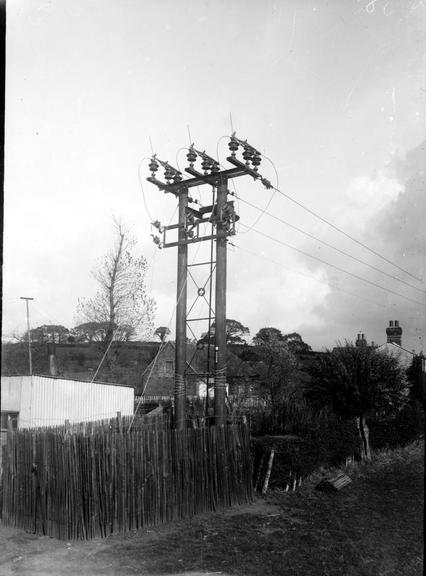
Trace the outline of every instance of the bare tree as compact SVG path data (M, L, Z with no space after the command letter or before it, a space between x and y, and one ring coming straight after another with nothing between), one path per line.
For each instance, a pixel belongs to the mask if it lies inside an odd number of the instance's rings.
M113 249L106 254L103 259L94 269L92 273L98 284L98 290L93 298L79 300L77 313L79 317L87 323L96 323L101 325L103 329L103 342L106 347L114 340L121 340L144 339L152 335L153 327L153 318L155 310L155 301L147 293L145 279L148 267L146 259L142 256L135 255L136 240L129 232L121 221L114 219L116 236Z

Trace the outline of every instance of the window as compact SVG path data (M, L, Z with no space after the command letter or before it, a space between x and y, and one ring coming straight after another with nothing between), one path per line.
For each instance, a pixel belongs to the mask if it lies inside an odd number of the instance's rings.
M18 412L10 412L2 411L1 414L1 429L3 430L7 430L8 428L8 422L11 421L12 425L12 429L17 429L18 418L19 414Z
M174 362L171 360L167 360L165 363L165 369L167 374L169 375L174 373Z

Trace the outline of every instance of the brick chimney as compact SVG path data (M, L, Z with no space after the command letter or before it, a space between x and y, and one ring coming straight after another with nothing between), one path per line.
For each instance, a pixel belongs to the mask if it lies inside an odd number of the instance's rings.
M358 347L365 346L367 345L367 342L365 338L365 334L363 333L358 333L357 338L355 345Z
M389 326L386 330L387 339L387 343L394 343L400 346L401 346L402 333L402 329L399 325L399 321L395 320L396 321L389 321Z

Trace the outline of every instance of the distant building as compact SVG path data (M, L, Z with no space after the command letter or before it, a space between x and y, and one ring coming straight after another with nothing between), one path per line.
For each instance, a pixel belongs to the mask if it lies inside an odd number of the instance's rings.
M356 342L355 343L356 346L359 347L367 346L367 341L364 333L358 333Z
M392 343L401 346L402 342L402 329L399 325L399 321L395 320L396 321L389 321L389 326L386 330L387 339L387 343Z

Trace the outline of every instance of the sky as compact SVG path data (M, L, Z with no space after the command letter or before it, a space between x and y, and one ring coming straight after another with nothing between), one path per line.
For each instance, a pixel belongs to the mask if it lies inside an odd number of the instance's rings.
M286 333L299 332L307 343L319 350L364 333L367 340L382 344L389 320L398 320L403 329L402 345L410 350L426 350L426 234L425 230L426 100L426 2L422 0L227 0L144 0L16 0L7 3L3 306L2 337L7 340L26 331L25 296L35 298L30 304L31 327L47 324L77 325L77 300L93 296L98 286L90 271L114 243L113 216L123 219L138 240L138 249L148 260L147 288L157 304L155 324L174 328L173 314L176 298L176 248L158 250L152 242L150 221L158 219L163 225L176 222L176 199L146 182L151 151L183 170L189 141L227 165L227 139L233 130L264 154L260 170L283 194L270 191L246 175L230 182L240 220L228 250L227 316L247 325L253 337L261 327L274 326ZM202 261L210 247L206 244L190 246L189 262ZM205 185L196 193L207 204L210 192ZM346 236L327 224L326 220L346 232ZM194 287L189 280L189 306ZM200 324L196 335L205 330Z

